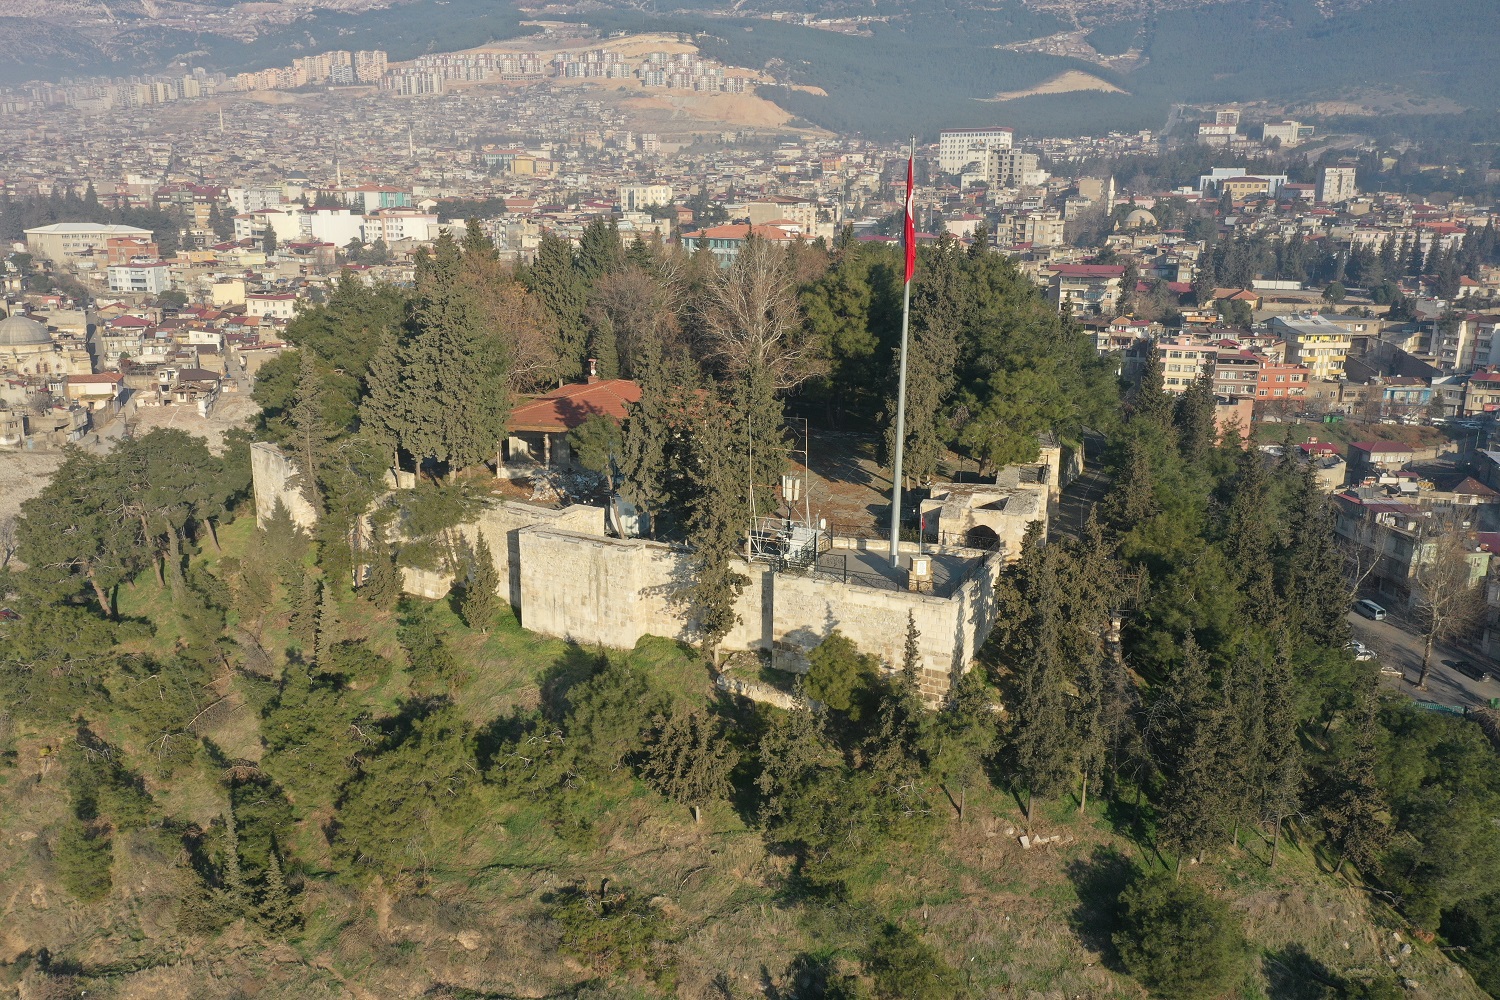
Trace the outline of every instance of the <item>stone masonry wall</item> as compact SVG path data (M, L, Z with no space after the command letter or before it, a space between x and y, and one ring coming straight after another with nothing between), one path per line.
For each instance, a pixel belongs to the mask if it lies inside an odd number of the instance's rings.
M267 520L273 516L278 501L286 506L295 525L310 531L317 522L317 514L300 490L292 481L298 474L298 469L275 445L264 442L251 444L250 453L256 509L257 526L263 527Z

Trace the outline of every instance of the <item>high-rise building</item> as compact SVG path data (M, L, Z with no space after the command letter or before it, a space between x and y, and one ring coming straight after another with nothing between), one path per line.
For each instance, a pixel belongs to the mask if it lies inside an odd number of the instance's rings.
M1317 180L1316 201L1328 204L1337 204L1349 201L1357 196L1356 171L1355 167L1325 167Z
M1013 144L1013 129L1001 127L941 130L939 145L939 162L941 171L946 174L959 174L971 163L983 164L988 151L996 149L1009 149Z
M1010 148L996 148L987 151L985 163L985 176L991 190L1035 185L1044 182L1046 175L1039 168L1037 155Z

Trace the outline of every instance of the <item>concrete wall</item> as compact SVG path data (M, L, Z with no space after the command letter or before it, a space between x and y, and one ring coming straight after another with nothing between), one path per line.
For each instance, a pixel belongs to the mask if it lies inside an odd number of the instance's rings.
M259 442L251 445L252 479L255 497L257 526L261 528L274 513L278 501L286 506L295 525L310 531L317 522L317 513L293 481L298 474L297 468L274 444Z

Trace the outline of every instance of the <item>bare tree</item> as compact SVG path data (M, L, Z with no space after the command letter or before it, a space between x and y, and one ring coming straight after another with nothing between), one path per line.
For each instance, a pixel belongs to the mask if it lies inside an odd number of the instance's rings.
M1415 607L1420 614L1425 634L1424 653L1417 688L1425 690L1435 643L1463 633L1478 621L1484 606L1483 591L1475 574L1474 547L1463 530L1452 530L1439 534L1424 533L1418 536L1413 575Z
M754 373L768 376L777 389L789 389L820 372L820 359L803 323L796 296L797 287L792 254L786 249L762 239L747 238L731 265L710 281L703 310L705 331L712 360L734 378Z
M504 341L512 390L519 392L532 392L556 386L569 361L559 356L556 322L539 299L513 278L507 265L488 259L467 260L461 279L475 290L480 309Z

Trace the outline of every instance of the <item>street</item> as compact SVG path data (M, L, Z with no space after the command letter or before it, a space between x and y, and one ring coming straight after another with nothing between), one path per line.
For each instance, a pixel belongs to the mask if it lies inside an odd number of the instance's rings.
M1435 644L1427 691L1419 691L1415 686L1421 667L1424 638L1402 630L1391 616L1378 623L1350 611L1348 617L1354 637L1371 648L1381 666L1399 668L1404 676L1398 680L1394 675L1382 674L1382 681L1412 698L1450 706L1487 707L1490 699L1500 697L1500 682L1493 679L1482 683L1457 673L1441 663L1445 659L1468 659L1482 666L1489 666L1484 660L1441 643ZM1489 667L1494 672L1500 675L1500 668Z

